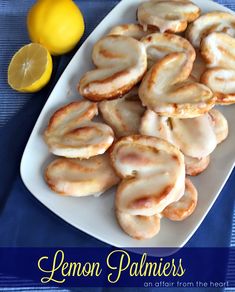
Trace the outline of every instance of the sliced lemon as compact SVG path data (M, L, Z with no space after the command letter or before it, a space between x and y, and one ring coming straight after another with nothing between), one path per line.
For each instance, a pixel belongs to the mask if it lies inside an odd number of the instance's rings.
M34 92L38 91L48 83L50 79L52 71L52 59L50 54L46 48L39 44L32 43L23 47L18 51L16 52L11 61L8 68L8 82L11 87L16 90L22 92Z

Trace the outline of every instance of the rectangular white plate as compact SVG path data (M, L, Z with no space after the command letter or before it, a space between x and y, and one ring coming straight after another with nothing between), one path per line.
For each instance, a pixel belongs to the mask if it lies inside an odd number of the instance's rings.
M70 224L94 237L117 247L182 247L190 238L199 226L212 206L229 176L234 166L235 124L235 106L223 107L222 111L225 115L230 125L230 132L229 137L225 142L218 146L216 150L213 154L211 163L208 169L201 175L193 180L199 192L199 202L195 213L189 218L183 222L178 223L163 219L160 233L155 237L150 240L140 241L132 239L123 232L116 223L113 208L114 188L99 198L90 197L86 198L81 198L63 197L51 192L45 183L43 177L44 170L52 158L42 138L42 134L52 113L61 106L73 100L77 100L80 98L76 90L77 84L83 74L92 67L91 60L91 53L94 43L107 33L112 27L118 24L134 22L136 17L136 10L138 6L143 0L122 0L100 24L88 38L72 59L51 94L39 117L26 147L21 164L21 176L26 186L29 190L39 201L56 214ZM220 10L233 12L211 1L199 0L193 1L205 12L216 10Z

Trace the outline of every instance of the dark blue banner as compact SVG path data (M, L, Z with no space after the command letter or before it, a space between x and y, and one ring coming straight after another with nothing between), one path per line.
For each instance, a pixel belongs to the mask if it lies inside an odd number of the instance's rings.
M226 248L184 248L177 251L174 249L127 249L97 248L0 248L0 288L11 287L30 287L34 286L57 287L146 287L179 288L185 287L192 288L214 288L235 287L235 271L231 273L231 266L229 281L227 275L229 261L234 262L231 258L235 250Z

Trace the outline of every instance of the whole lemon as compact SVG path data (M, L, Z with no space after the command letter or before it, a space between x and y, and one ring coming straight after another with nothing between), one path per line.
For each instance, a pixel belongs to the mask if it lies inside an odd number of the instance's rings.
M31 8L28 13L27 20L27 26L30 38L32 42L39 43L46 47L52 55L58 55L63 54L69 51L74 48L77 43L81 38L83 34L85 29L83 16L80 10L76 4L71 0L38 0Z

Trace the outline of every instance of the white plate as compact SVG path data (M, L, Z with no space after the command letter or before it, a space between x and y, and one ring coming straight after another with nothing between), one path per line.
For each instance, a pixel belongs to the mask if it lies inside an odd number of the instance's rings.
M77 84L84 72L88 71L91 67L91 53L93 44L109 31L113 26L123 23L134 22L136 17L136 9L143 0L122 0L100 24L89 37L75 55L61 77L51 94L39 117L26 147L21 163L21 176L26 186L29 190L39 201L56 214L70 224L94 237L117 247L182 247L190 238L199 226L212 206L233 169L234 164L235 126L235 106L224 107L222 110L229 122L230 126L230 133L229 137L225 142L218 146L216 150L213 154L211 163L208 169L201 175L193 180L199 192L199 202L195 213L188 219L183 222L178 223L163 219L160 233L155 237L150 240L140 241L132 239L123 232L116 223L113 208L114 188L99 198L90 197L86 198L76 198L59 196L49 190L43 179L43 173L45 168L52 158L42 138L42 134L52 113L61 106L69 102L80 98L76 90ZM199 5L203 12L215 10L220 10L233 12L211 1L199 0L193 1Z

